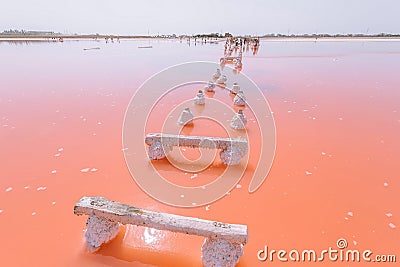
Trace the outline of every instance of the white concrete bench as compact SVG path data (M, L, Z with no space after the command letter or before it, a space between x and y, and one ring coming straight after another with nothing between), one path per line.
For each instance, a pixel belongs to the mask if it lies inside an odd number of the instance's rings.
M160 159L165 158L167 154L171 151L173 147L196 147L214 149L221 149L220 154L220 158L223 163L227 165L232 165L239 164L241 159L247 154L248 148L248 144L246 139L236 138L224 138L201 136L190 136L155 133L146 134L145 143L149 146L148 151L148 155L151 160Z
M248 241L247 225L231 224L189 217L157 212L147 210L112 201L101 197L89 197L83 196L75 205L74 210L74 214L79 215L89 215L86 225L87 229L85 233L88 247L93 251L99 249L102 244L108 242L118 234L119 230L120 224L129 224L191 235L196 235L206 237L205 241L202 246L202 260L205 267L216 267L214 266L232 267L236 265L239 260L243 255L243 247Z

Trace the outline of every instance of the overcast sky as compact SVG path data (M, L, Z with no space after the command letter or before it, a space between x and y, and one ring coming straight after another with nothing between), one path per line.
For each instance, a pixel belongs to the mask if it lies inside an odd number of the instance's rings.
M263 0L203 0L199 1L181 0L72 0L0 0L0 32L7 29L47 30L65 33L86 33L147 35L148 31L152 34L187 34L216 32L223 33L263 35L270 33L283 33L287 34L310 33L400 33L400 0Z

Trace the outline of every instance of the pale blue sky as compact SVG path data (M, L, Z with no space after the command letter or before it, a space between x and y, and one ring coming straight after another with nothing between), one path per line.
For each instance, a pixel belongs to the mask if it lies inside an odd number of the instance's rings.
M187 34L217 32L230 32L234 34L254 34L261 35L269 33L378 33L382 32L391 33L400 33L400 0L264 0L229 0L203 0L199 1L169 0L164 1L160 0L52 0L0 0L0 32L7 29L48 30L65 33L140 34L166 34L170 33Z

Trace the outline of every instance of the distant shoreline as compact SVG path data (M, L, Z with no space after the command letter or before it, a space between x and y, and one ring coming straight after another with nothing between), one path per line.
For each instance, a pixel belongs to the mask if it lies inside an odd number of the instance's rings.
M151 39L171 39L190 38L194 38L197 36L174 36L170 35L158 36L136 35L110 35L88 34L72 34L68 35L62 34L5 34L0 33L0 38L3 39L7 38L10 39L23 39L27 38L32 39L55 39L59 38L68 39L104 39L108 38L131 39L142 39L146 38ZM379 34L373 35L351 34L341 34L331 35L325 34L317 35L319 34L307 35L285 35L280 34L276 35L252 36L250 38L271 39L294 39L298 38L305 39L338 39L342 38L351 39L366 39L364 38L373 39L396 39L400 38L400 34ZM217 39L226 39L227 37L219 36ZM215 36L205 36L208 38L216 39Z
M96 41L109 40L109 41L116 40L137 40L141 39L176 40L191 38L193 41L196 37L188 36L181 37L165 36L140 36L118 35L36 35L20 34L16 35L6 34L0 34L0 42L17 42L21 41L30 42L61 42L67 40L92 40ZM323 35L307 36L301 35L295 36L281 35L279 36L265 36L259 37L261 41L278 42L282 41L295 42L304 42L327 41L325 42L333 41L337 42L352 41L400 41L400 35L390 35L386 36L368 35L346 36L348 35L332 36ZM215 42L224 42L227 37L211 37L209 38ZM202 39L198 37L197 39Z

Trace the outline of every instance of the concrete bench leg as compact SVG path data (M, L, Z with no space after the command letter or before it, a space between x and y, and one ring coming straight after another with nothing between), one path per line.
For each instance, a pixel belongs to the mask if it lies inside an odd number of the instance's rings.
M224 239L218 238L206 238L202 246L202 259L204 267L234 267L239 261L239 259L244 255L243 249L243 245L239 243L232 243Z
M148 155L151 161L152 160L156 160L161 159L166 157L166 156L172 149L170 146L164 145L159 141L158 141L153 144L149 146L148 151Z
M120 224L106 218L95 216L97 215L90 215L88 219L86 224L87 228L85 234L87 245L90 249L93 252L99 249L102 244L107 242L113 239L118 233L120 229Z
M247 149L238 147L236 146L228 146L227 148L220 151L220 158L222 162L226 165L234 165L239 164L243 156L247 153Z

